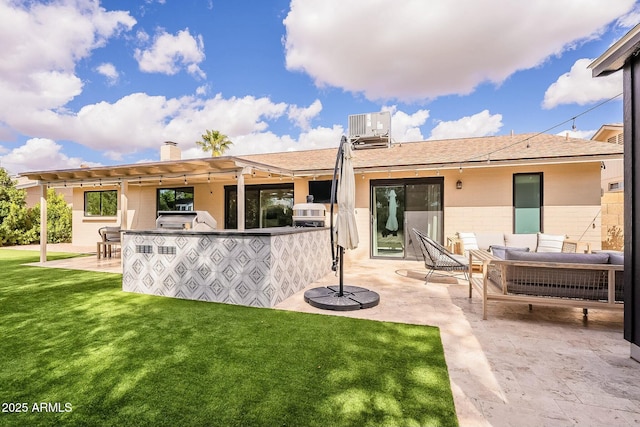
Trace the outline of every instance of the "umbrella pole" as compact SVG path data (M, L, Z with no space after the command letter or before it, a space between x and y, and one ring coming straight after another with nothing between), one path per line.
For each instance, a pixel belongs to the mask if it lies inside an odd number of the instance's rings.
M344 248L341 246L339 246L339 290L338 297L343 297L344 295L344 290L343 283L344 279L343 270L343 264Z

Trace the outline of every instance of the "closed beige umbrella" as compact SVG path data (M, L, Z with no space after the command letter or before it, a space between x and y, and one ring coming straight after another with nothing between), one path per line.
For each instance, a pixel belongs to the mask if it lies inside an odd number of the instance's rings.
M343 153L342 166L338 183L337 195L338 211L336 225L337 245L345 249L353 249L357 248L359 241L357 226L355 216L355 179L352 161L353 151L349 142L343 144Z

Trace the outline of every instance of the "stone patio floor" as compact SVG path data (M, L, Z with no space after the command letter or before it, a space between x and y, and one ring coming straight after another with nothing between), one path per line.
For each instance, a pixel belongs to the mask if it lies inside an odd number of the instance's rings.
M629 357L631 345L623 339L623 313L591 309L587 318L583 318L582 310L536 306L530 312L527 304L489 303L488 320L482 320L482 302L478 295L469 300L467 281L451 277L435 277L426 285L423 279L425 272L421 263L413 261L367 260L346 263L344 284L365 287L378 292L381 298L379 305L373 308L347 312L318 310L303 301L303 289L278 305L277 309L386 321L436 326L440 328L458 418L461 426L625 426L640 425L640 364ZM95 255L70 261L46 263L51 267L101 269ZM119 271L120 258L114 258L103 262L101 271ZM332 273L307 288L338 284L338 278ZM71 251L75 248L50 245L50 251L60 250Z

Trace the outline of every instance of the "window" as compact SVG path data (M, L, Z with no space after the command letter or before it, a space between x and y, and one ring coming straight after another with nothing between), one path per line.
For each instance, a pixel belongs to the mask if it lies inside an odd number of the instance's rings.
M292 214L292 210L294 197L293 184L283 184L279 185L254 185L245 187L245 229L289 226L293 225ZM225 187L225 229L237 229L237 190L236 186Z
M542 184L543 178L542 173L528 173L524 174L513 174L513 181L514 224L514 233L536 233L542 231L542 209L543 203Z
M157 190L157 211L194 211L194 191L193 187L181 187L179 188L162 188Z
M315 203L331 203L331 196L332 180L322 180L318 181L309 181L309 194L313 196ZM337 182L336 184L336 193L337 191Z
M117 213L117 190L109 190L107 191L88 191L84 193L84 216L115 216Z

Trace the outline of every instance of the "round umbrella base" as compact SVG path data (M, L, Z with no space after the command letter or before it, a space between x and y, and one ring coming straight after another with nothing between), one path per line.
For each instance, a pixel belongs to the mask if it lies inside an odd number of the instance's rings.
M343 295L339 296L340 287L337 285L333 286L314 288L309 290L304 293L304 301L317 308L329 310L343 311L347 311L363 309L374 307L379 304L380 297L377 293L361 287L353 286L343 286Z

